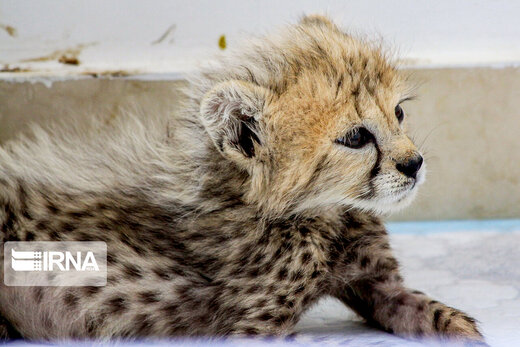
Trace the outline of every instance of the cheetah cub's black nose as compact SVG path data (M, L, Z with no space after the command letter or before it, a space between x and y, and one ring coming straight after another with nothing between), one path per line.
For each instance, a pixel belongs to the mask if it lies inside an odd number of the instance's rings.
M417 155L401 163L397 163L396 165L396 169L407 176L412 178L416 178L417 173L421 167L423 162L423 158L421 155L417 154Z

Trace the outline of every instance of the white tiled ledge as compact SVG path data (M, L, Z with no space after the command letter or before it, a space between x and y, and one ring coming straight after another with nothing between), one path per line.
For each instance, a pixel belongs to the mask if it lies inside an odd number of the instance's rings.
M128 62L120 61L124 57L109 59L113 61L119 61L119 63L92 63L85 61L77 65L65 65L54 61L42 63L29 63L4 65L4 71L0 71L0 81L19 83L25 82L40 83L50 86L57 81L76 80L94 78L120 78L149 81L158 80L181 80L198 66L204 64L205 60L196 58L186 59L168 59L151 62ZM494 68L498 69L512 67L520 67L520 57L505 59L473 60L468 59L462 60L449 59L445 58L429 59L405 58L400 61L399 66L403 69L460 69L483 68Z

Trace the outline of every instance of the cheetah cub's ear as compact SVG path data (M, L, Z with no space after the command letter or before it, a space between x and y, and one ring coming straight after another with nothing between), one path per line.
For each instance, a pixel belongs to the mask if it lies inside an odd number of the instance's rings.
M259 122L263 114L265 103L269 93L267 89L244 81L233 80L220 83L213 87L204 97L201 103L200 110L201 118L206 130L217 148L224 156L245 165L255 157L256 151L263 142L263 136Z

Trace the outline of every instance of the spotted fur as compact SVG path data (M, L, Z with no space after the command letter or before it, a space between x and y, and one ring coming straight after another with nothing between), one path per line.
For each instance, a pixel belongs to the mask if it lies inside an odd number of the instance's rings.
M0 337L7 338L20 334L27 339L56 340L74 338L134 338L179 336L288 335L303 312L325 294L337 297L372 324L404 336L436 336L481 339L473 318L404 287L380 215L401 208L411 201L424 176L423 168L414 179L397 172L395 165L418 152L393 113L396 105L409 94L404 78L381 49L345 33L324 17L311 16L270 36L253 39L236 51L227 53L190 78L183 110L174 116L140 122L130 118L110 128L85 131L50 132L36 129L33 137L12 142L0 152L0 219L2 240L103 241L108 245L108 285L99 287L0 287ZM356 150L341 145L336 140L362 124L373 136L371 143Z

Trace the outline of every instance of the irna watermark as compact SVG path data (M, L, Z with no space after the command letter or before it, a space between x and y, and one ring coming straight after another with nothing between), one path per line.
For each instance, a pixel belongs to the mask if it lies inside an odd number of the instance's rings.
M107 252L106 242L61 242L37 241L35 242L5 242L4 247L4 282L6 286L106 286L107 270L106 256Z

